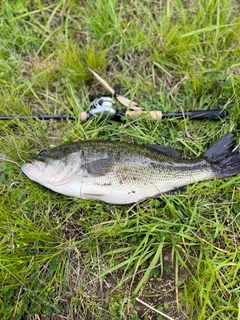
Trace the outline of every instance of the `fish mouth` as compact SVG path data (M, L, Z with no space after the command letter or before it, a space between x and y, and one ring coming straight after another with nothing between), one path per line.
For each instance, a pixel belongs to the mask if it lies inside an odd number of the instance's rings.
M30 174L31 169L33 169L39 172L41 172L45 169L46 165L46 163L44 166L40 165L44 163L40 162L39 163L35 160L27 159L26 162L21 165L21 168L24 173L28 175Z
M21 169L24 174L28 176L28 178L41 184L43 184L43 183L58 187L68 183L70 178L66 180L66 174L59 179L58 176L62 171L62 169L56 170L50 166L51 167L48 167L48 163L44 162L34 159L27 159L25 163L22 164Z
M30 164L38 170L41 171L38 169L40 169L36 162L33 160L27 159L27 162L26 163Z

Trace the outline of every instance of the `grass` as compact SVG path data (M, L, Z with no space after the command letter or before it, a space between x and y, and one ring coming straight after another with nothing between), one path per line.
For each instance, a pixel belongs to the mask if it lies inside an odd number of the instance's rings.
M0 9L0 115L28 115L40 113L78 114L88 108L88 94L105 93L105 89L89 74L87 66L97 72L112 85L120 83L125 96L136 101L147 110L173 111L222 108L229 110L229 116L219 122L168 119L156 122L150 121L143 116L136 123L132 121L122 123L94 120L84 123L77 121L47 122L34 120L22 121L0 121L0 319L24 319L198 319L240 319L240 253L239 248L240 176L190 185L185 193L147 200L132 206L119 206L70 198L56 194L29 180L21 173L20 164L42 149L77 140L104 139L128 141L142 144L155 143L172 146L182 151L188 157L197 157L225 133L231 131L239 138L240 109L239 104L240 82L240 22L237 2L228 0L172 1L73 1L1 1Z

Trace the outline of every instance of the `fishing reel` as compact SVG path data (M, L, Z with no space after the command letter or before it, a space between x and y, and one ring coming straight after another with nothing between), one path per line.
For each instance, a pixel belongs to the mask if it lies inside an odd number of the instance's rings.
M117 115L116 105L116 101L111 97L107 96L95 97L91 95L90 94L89 99L91 103L88 109L88 113L92 116L101 116L105 117L112 118ZM120 84L118 84L114 86L114 90L113 95L116 100L120 94L120 88L121 88Z
M88 113L92 116L99 116L111 118L115 116L117 113L117 111L115 105L116 103L113 98L109 97L101 97L95 99L91 102L89 107L88 109Z

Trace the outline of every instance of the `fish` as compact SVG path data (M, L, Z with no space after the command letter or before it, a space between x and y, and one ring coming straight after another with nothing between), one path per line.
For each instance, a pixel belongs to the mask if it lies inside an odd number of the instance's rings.
M65 144L42 151L35 157L22 164L21 169L28 178L58 193L87 200L98 200L112 204L129 204L138 202L143 199L161 196L163 194L177 190L187 185L202 181L216 178L220 179L236 175L240 172L240 154L237 147L237 137L231 133L227 133L210 147L202 156L194 159L184 159L178 151L168 146L152 145L145 145L115 141L94 140L82 141Z

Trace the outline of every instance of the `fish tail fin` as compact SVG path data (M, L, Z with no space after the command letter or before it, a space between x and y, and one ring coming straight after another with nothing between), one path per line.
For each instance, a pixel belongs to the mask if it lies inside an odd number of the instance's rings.
M209 149L202 156L207 159L212 165L215 171L217 178L222 178L237 175L240 171L240 154L237 148L237 140L235 135L231 133L227 133L219 140Z

